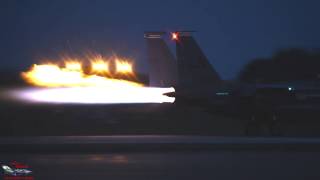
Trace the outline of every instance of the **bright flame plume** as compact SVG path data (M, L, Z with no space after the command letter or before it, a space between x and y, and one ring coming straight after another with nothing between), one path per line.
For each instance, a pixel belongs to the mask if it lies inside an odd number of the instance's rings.
M105 61L105 59L101 56L96 56L90 59L91 67L91 73L102 74L110 74L109 65L109 63Z
M80 71L78 72L82 71L82 66L80 62L74 61L67 61L65 64L65 69L69 71Z
M175 100L175 98L164 95L165 93L174 92L174 88L163 88L141 87L121 88L90 87L70 87L68 88L31 88L20 90L16 90L12 92L15 97L29 102L44 103L51 103L92 104L119 104L142 103L173 103Z
M105 61L101 56L97 56L94 58L90 59L90 72L86 73L85 67L80 61L74 60L65 61L63 68L56 64L49 63L40 65L34 64L29 71L22 73L22 78L30 84L41 88L32 88L14 92L15 96L28 101L36 102L59 103L103 103L107 104L122 103L161 103L166 102L173 103L175 99L164 95L166 93L174 92L174 88L159 88L145 87L140 83L128 80L111 78L113 73L127 76L134 77L133 67L132 63L121 59L115 58L113 62L115 68L112 72L109 65L113 61Z
M132 64L127 61L124 61L116 59L115 64L116 62L116 71L117 73L126 74L133 74L132 65Z
M84 73L81 67L81 63L75 62L66 62L64 69L55 64L33 65L30 71L21 73L23 78L29 83L35 86L46 87L84 87L82 86L91 87L120 87L118 86L125 87L129 87L133 86L134 87L138 86L140 87L144 85L136 82L125 80L118 79L114 79L94 74L89 75ZM102 62L96 62L92 63L92 68L94 72L99 72L106 71L107 66L106 62L100 61Z

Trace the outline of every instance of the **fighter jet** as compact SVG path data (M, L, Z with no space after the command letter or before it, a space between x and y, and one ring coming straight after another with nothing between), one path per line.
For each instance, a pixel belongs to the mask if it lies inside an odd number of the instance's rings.
M234 114L237 117L242 116L250 122L259 123L264 121L270 124L270 129L272 129L276 121L280 118L292 119L295 116L299 117L296 113L306 112L309 114L318 114L314 117L319 117L318 108L320 104L318 99L320 92L319 88L312 87L308 88L306 86L294 88L289 83L257 84L248 84L223 81L212 65L211 65L192 35L193 31L177 31L171 33L171 39L176 43L176 59L162 38L167 33L163 32L147 32L145 36L147 43L148 56L150 67L150 85L164 87L172 86L176 89L175 93L170 93L165 95L176 97L176 104L184 104L208 107L211 109L219 109L227 112L228 115Z
M218 96L224 84L220 77L208 60L194 39L191 35L192 31L180 31L171 33L171 40L176 41L176 54L177 58L172 54L169 48L163 39L163 37L167 32L146 32L145 37L147 44L147 49L150 71L149 77L150 81L150 86L157 86L164 87L173 86L177 91L173 94L166 94L169 96L176 96L176 103L191 101L203 102L214 101Z

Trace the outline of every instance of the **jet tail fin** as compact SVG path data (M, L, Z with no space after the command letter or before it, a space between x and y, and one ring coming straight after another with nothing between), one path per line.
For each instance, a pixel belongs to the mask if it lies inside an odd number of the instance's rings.
M178 76L177 69L177 64L176 60L174 56L165 42L162 38L162 36L166 34L165 32L145 32L144 36L146 40L147 46L147 53L149 64L149 85L151 86L162 87L169 87L176 86L177 84L177 74Z
M172 39L176 41L176 49L178 69L179 79L179 87L182 89L188 89L189 92L193 93L193 92L197 93L199 91L207 91L212 93L223 83L220 77L208 60L195 40L190 33L193 31L181 31L179 32L172 33Z

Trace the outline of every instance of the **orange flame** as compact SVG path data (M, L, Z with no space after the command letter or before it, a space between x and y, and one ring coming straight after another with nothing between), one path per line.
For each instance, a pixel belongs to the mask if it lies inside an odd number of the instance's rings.
M133 74L132 64L127 61L123 60L116 59L115 61L116 67L116 72L122 74Z
M59 66L58 64L48 63L39 65L35 64L26 72L22 72L22 78L27 82L32 85L40 87L51 87L49 88L34 88L15 92L16 97L33 102L62 103L114 103L151 103L174 102L175 98L164 95L164 93L174 92L174 88L162 88L144 87L143 84L130 80L135 78L133 70L133 64L126 60L115 57L107 61L101 56L88 57L90 64L90 68L86 68L86 66L76 59L67 58L64 62L64 66ZM125 80L120 78L127 78Z
M82 65L79 61L65 61L65 67L61 67L55 64L44 64L40 65L34 64L30 70L22 73L22 76L25 81L33 85L43 87L68 87L91 86L95 87L98 86L110 87L119 86L143 86L142 84L135 82L126 80L116 79L109 78L101 75L102 74L109 73L109 68L108 63L101 58L98 58L91 60L91 75L84 73ZM121 61L116 61L117 67L117 72L122 73L132 73L132 66L129 62Z
M106 62L102 56L97 56L95 57L91 59L90 58L91 66L91 73L104 74L109 74L110 70L109 71L109 66L108 62Z
M65 64L65 68L70 71L80 71L82 70L82 66L80 62L76 61L66 61Z

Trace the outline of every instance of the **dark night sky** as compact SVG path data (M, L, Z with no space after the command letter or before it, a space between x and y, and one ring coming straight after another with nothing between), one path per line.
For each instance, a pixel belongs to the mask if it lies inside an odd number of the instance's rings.
M36 1L28 0L1 0L0 5L0 53L1 69L25 69L32 63L37 62L44 57L53 57L63 54L79 54L90 51L106 54L114 52L121 55L134 58L140 71L147 71L145 47L143 36L143 32L147 30L197 30L195 37L214 66L224 79L233 78L242 67L253 58L270 56L276 50L280 48L296 47L311 48L320 48L320 1L316 0L219 0L202 0L171 1L163 0L135 0L130 1L116 0L88 0L56 1L42 0Z

